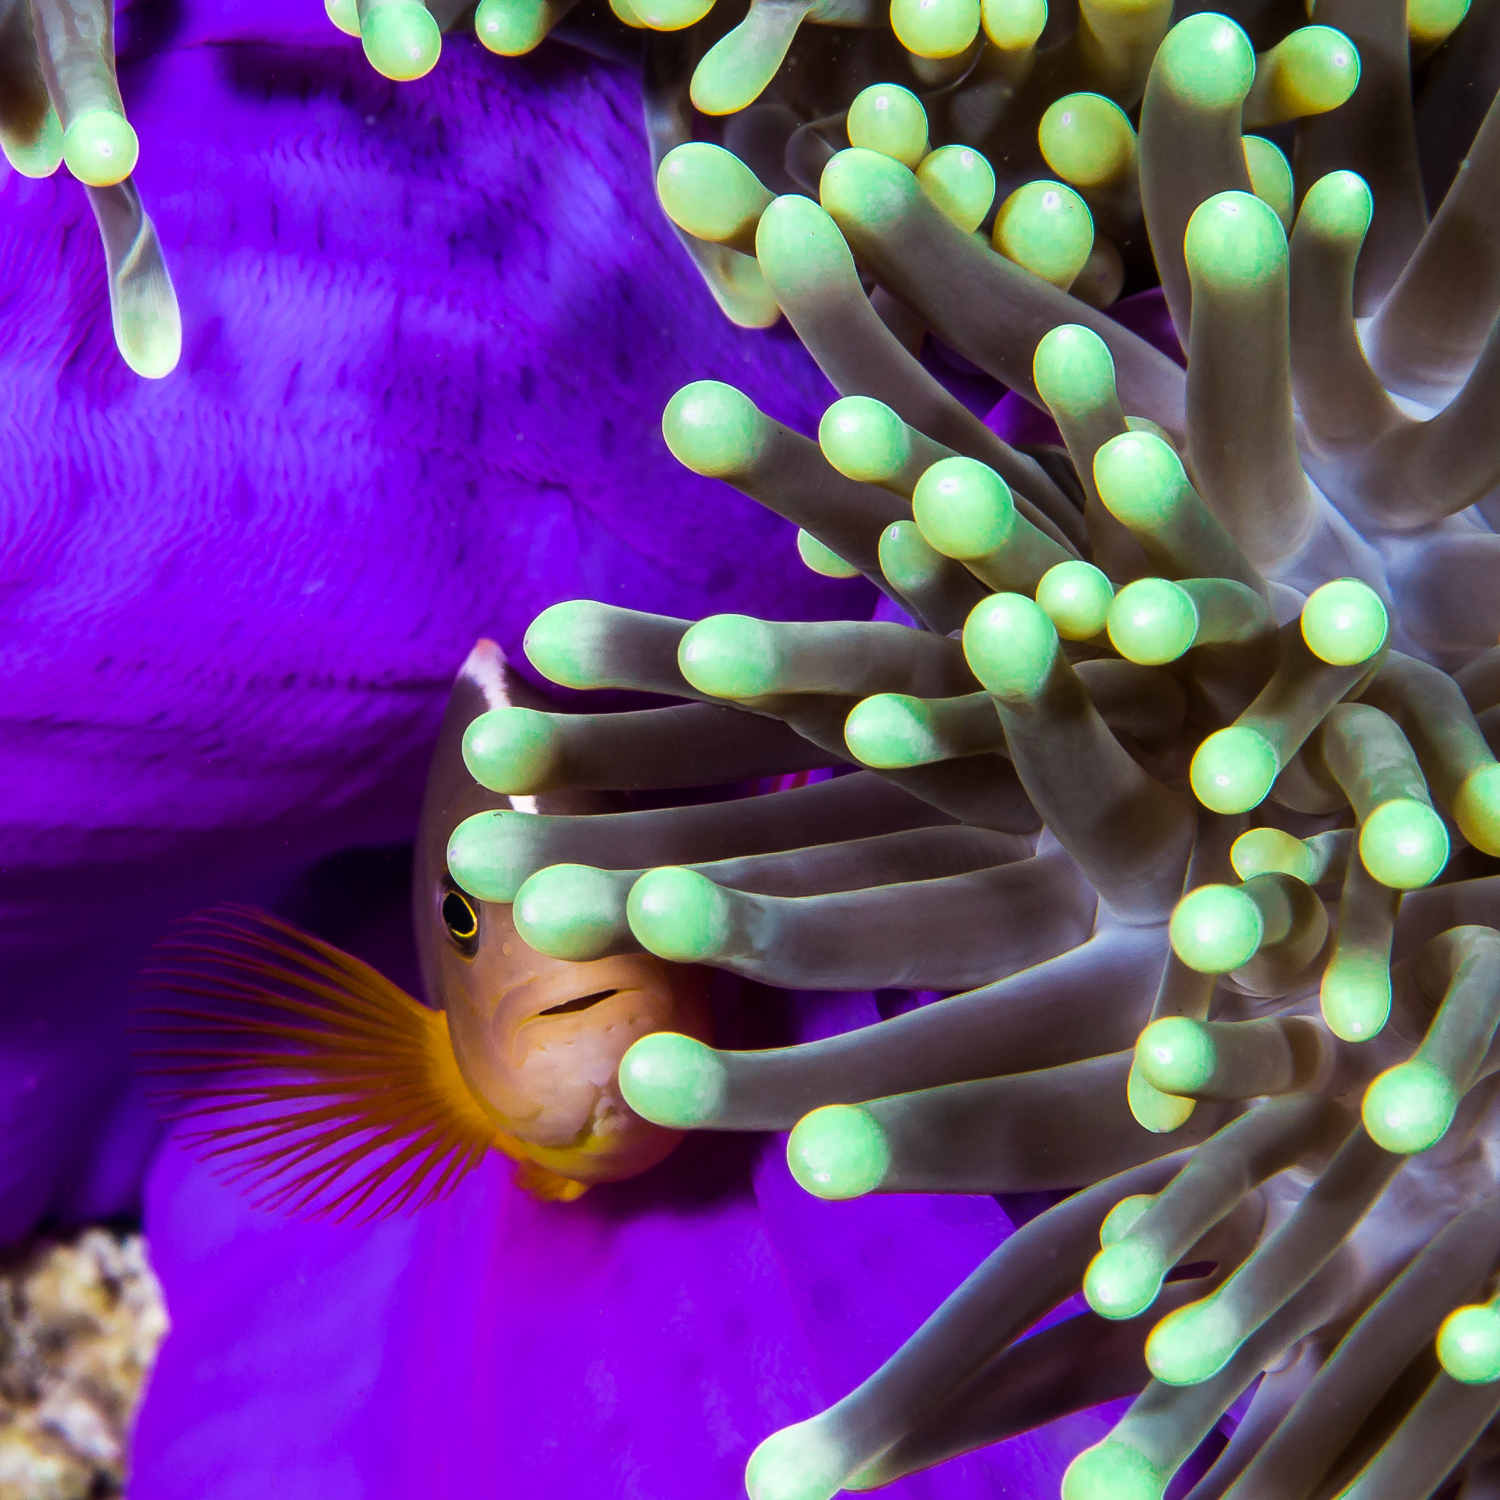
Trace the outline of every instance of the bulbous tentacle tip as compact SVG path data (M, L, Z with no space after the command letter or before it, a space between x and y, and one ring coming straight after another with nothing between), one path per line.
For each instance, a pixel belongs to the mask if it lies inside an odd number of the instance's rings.
M551 715L522 707L507 707L484 712L471 722L462 736L461 751L466 770L482 787L507 795L528 795L544 788L555 765L558 739Z
M788 1138L787 1160L794 1179L809 1193L828 1200L843 1200L862 1196L880 1187L891 1166L891 1147L882 1127L868 1110L854 1105L828 1105L815 1110L800 1120Z
M1016 513L1012 492L1002 479L989 467L968 457L951 457L929 466L919 481L912 496L913 516L924 538L942 555L961 560L977 560L1003 548L1016 528Z
M1449 835L1441 819L1431 806L1411 798L1394 798L1373 809L1360 828L1358 852L1366 870L1378 883L1394 889L1411 890L1430 884L1443 871L1450 853Z
M753 250L759 220L774 198L749 168L729 151L711 143L692 141L677 146L662 159L655 179L659 198L668 217L685 232L710 243L727 243L747 252Z
M1033 377L1040 395L1055 414L1087 411L1115 397L1115 372L1114 361L1104 340L1092 330L1077 324L1062 324L1052 329L1039 340L1033 359Z
M673 1129L692 1129L713 1121L719 1113L727 1093L727 1074L714 1049L691 1037L674 1032L657 1032L640 1039L627 1050L619 1067L619 1081L622 1094L630 1108L649 1121Z
M425 6L413 0L389 0L383 4L367 8L362 19L360 33L366 58L377 73L394 81L413 81L426 75L436 66L442 51L441 34L436 21Z
M749 1500L832 1500L842 1486L848 1468L841 1450L830 1438L821 1419L815 1418L780 1430L763 1441L753 1452L746 1468L746 1490Z
M1062 1500L1162 1500L1168 1478L1139 1451L1124 1444L1107 1439L1077 1455L1064 1474L1061 1491Z
M625 906L628 890L628 877L583 864L558 864L536 872L521 885L514 897L513 918L518 934L531 948L553 957L580 963L607 955L627 932Z
M730 699L749 699L772 692L776 684L777 651L773 634L765 622L746 615L726 614L709 617L693 626L685 634L679 647L678 662L685 679L703 694Z
M799 528L797 535L797 545L799 556L806 567L811 571L825 577L840 579L848 579L861 576L860 568L844 559L805 530Z
M1146 1342L1146 1362L1154 1377L1168 1385L1197 1385L1213 1377L1233 1356L1242 1342L1242 1333L1232 1313L1213 1295L1175 1310L1154 1327Z
M1146 1311L1159 1295L1167 1269L1155 1247L1126 1237L1102 1248L1089 1264L1084 1277L1083 1291L1090 1308L1100 1316L1113 1320L1129 1320Z
M1258 288L1286 274L1288 261L1286 233L1281 219L1272 205L1253 194L1231 191L1214 195L1198 206L1189 220L1184 241L1184 255L1191 278L1226 288Z
M1451 1378L1464 1384L1491 1384L1500 1380L1500 1309L1490 1303L1463 1306L1452 1311L1440 1326L1436 1341L1437 1356L1443 1369Z
M1347 578L1332 581L1316 589L1303 607L1300 622L1301 633L1309 649L1321 660L1332 665L1356 665L1373 658L1385 643L1389 632L1388 614L1382 601L1372 588L1357 579Z
M890 21L897 38L906 50L918 57L936 60L959 57L969 49L979 34L981 23L981 0L891 0Z
M446 852L447 867L453 879L464 891L482 901L505 903L513 901L526 876L524 861L506 834L506 820L528 815L487 810L464 819L451 834Z
M705 380L691 383L677 391L667 403L662 420L663 435L670 451L684 466L697 473L714 478L742 472L752 464L764 443L765 417L748 397L724 382Z
M1037 588L1036 603L1051 620L1061 639L1079 641L1094 639L1105 629L1114 595L1113 586L1105 573L1091 564L1079 560L1057 564L1044 575Z
M972 670L989 693L1002 699L1028 701L1042 692L1058 652L1058 633L1051 620L1035 602L1017 594L995 594L983 600L972 611L963 631L964 654Z
M487 50L501 56L521 56L533 50L545 39L552 22L552 10L546 0L481 0L474 17L475 36Z
M134 129L123 115L111 109L96 109L74 118L62 136L62 156L72 174L86 185L96 187L112 186L123 181L134 171L139 159L139 141Z
M648 872L635 883L628 898L626 912L629 926L638 941L650 952L669 961L688 963L711 960L725 948L730 934L730 903L725 893L706 876L681 867L663 867Z
M1281 768L1274 747L1258 731L1247 726L1232 726L1209 735L1195 752L1190 768L1190 785L1199 802L1212 811L1222 814L1247 812L1265 800Z
M883 402L864 396L848 396L829 406L820 421L818 433L819 444L827 460L846 477L866 482L883 483L900 473L911 458L912 444L907 426L893 410Z
M1135 166L1137 143L1134 129L1126 113L1111 100L1098 93L1074 93L1055 100L1044 113L1038 127L1038 145L1048 166L1059 178L1075 187L1102 188L1125 179Z
M1451 1080L1438 1068L1418 1057L1380 1073L1367 1089L1361 1107L1361 1118L1371 1139L1383 1149L1399 1155L1414 1155L1430 1149L1443 1139L1452 1122L1459 1101Z
M1392 1002L1392 989L1388 962L1384 955L1351 954L1330 965L1323 978L1320 993L1321 1013L1330 1030L1341 1040L1352 1043L1369 1041L1380 1034L1389 1018Z
M926 111L918 98L908 90L896 84L875 84L861 91L850 105L846 127L851 146L881 152L915 171L928 152L928 121ZM974 20L977 29L978 17L976 4Z
M11 167L22 176L34 179L40 179L52 176L63 161L63 131L55 109L49 105L35 135L26 140L7 131L0 132L0 148Z
M941 147L927 154L916 167L916 179L941 210L966 233L975 233L992 206L996 189L995 173L989 162L977 151L967 146L955 144Z
M1094 244L1094 223L1089 208L1079 194L1061 182L1038 180L1023 185L1008 196L996 216L992 236L995 251L1058 288L1067 289L1084 268Z
M1169 925L1169 937L1173 950L1186 966L1202 973L1227 973L1251 961L1264 939L1264 919L1254 899L1241 887L1216 884L1202 886L1183 897L1174 910Z
M1196 1110L1196 1100L1163 1092L1148 1081L1140 1067L1133 1061L1127 1077L1127 1105L1136 1123L1154 1134L1170 1134L1185 1125Z
M1157 52L1151 72L1186 104L1205 110L1225 109L1242 101L1253 86L1256 69L1255 53L1247 35L1237 24L1225 16L1209 12L1187 17L1170 31Z
M1460 831L1471 845L1488 855L1500 857L1500 763L1479 767L1465 778L1456 796L1452 811Z
M1115 595L1108 612L1107 627L1111 643L1125 659L1144 665L1160 665L1177 660L1193 645L1199 626L1198 612L1191 597L1176 584L1161 578L1143 578L1129 584Z
M987 39L1003 53L1025 54L1038 42L1046 25L1048 12L1046 0L981 0L981 23Z
M1204 1025L1186 1017L1163 1017L1147 1026L1137 1041L1135 1058L1147 1080L1155 1087L1169 1094L1188 1095L1203 1087L1213 1075L1217 1060L1210 1032Z
M358 13L357 0L325 0L325 11L332 24L341 32L357 39L361 35Z

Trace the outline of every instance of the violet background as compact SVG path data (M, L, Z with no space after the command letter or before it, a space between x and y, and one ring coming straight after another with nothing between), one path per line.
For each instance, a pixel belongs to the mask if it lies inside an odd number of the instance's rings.
M519 1194L498 1156L432 1209L370 1227L297 1222L255 1210L160 1135L131 1075L124 1029L128 985L144 951L173 916L228 896L276 904L405 980L412 966L400 866L448 683L476 635L492 634L512 653L537 610L576 595L689 616L730 609L784 618L869 617L872 589L815 578L797 562L791 526L672 462L659 435L661 406L689 378L725 378L806 432L833 393L786 329L747 335L726 325L655 206L631 74L558 44L509 62L454 36L428 79L399 87L377 78L310 0L255 5L191 0L123 11L120 81L143 147L137 179L171 264L186 330L182 366L159 384L131 376L111 342L102 254L83 192L69 177L0 180L0 957L0 1239L132 1210L139 1200L174 1321L138 1423L134 1500L412 1496L735 1497L750 1448L775 1427L814 1413L872 1371L1010 1229L993 1199L890 1197L827 1205L794 1187L779 1138L696 1137L654 1173L560 1206ZM886 1492L907 1499L1052 1494L1068 1457L1110 1425L1095 1412L906 1481ZM875 1021L891 997L742 994L726 983L718 1002L726 1034L791 1041ZM955 381L979 405L1000 393Z

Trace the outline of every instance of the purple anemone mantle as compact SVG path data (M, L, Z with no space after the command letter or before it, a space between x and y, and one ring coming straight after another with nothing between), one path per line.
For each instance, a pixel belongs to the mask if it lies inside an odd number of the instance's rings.
M0 1237L131 1207L150 1157L146 1220L175 1322L139 1424L134 1500L252 1496L732 1496L748 1450L768 1428L810 1413L877 1366L1009 1228L990 1199L817 1203L794 1189L775 1141L695 1141L655 1173L560 1207L519 1195L499 1158L426 1213L367 1228L290 1221L257 1211L158 1136L129 1075L123 1031L127 984L143 951L173 915L228 895L275 902L331 851L409 838L429 746L453 670L481 632L514 649L528 620L550 602L579 595L692 616L725 608L800 619L869 614L869 586L820 581L797 565L790 527L672 462L657 426L665 398L688 378L728 379L806 431L828 389L789 334L743 335L725 325L653 204L631 79L559 46L508 64L456 39L432 77L401 89L376 78L315 7L158 5L125 13L120 79L143 146L137 179L173 270L186 329L182 366L156 385L129 375L111 344L102 257L82 191L68 178L0 181L0 552L4 568L0 959L8 971L0 1039ZM1092 1414L897 1486L907 1497L1041 1494L1106 1421ZM783 1019L800 1036L875 1020L873 996L822 997ZM372 957L404 946L399 902L369 916Z

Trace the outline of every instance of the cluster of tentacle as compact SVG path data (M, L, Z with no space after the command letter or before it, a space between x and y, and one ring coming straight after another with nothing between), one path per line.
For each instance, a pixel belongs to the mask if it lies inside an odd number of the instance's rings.
M974 234L979 198L876 133L829 157L814 198L757 193L742 166L702 157L739 215L731 235L842 396L805 438L718 382L687 386L663 416L671 451L794 522L809 567L870 578L912 622L782 623L724 614L693 623L579 600L546 610L525 639L531 664L557 684L662 693L676 705L600 716L500 709L469 727L464 756L476 779L498 792L709 787L825 767L834 775L768 796L576 818L486 812L459 826L448 852L453 877L479 899L513 903L517 930L539 950L574 959L638 949L802 990L909 987L948 995L860 1032L777 1050L738 1053L659 1033L625 1055L621 1087L638 1113L675 1128L788 1131L792 1173L817 1196L1077 1190L1008 1239L875 1375L824 1413L766 1438L746 1473L754 1500L814 1500L865 1489L1085 1406L1139 1393L1109 1439L1078 1456L1063 1483L1068 1500L1153 1500L1257 1379L1254 1400L1193 1496L1420 1500L1460 1475L1469 1498L1500 1486L1484 1441L1500 1400L1500 1183L1492 1154L1500 992L1500 549L1479 508L1500 479L1500 431L1488 414L1500 365L1500 280L1472 249L1500 202L1500 111L1492 110L1434 221L1397 255L1382 224L1381 191L1338 159L1350 141L1300 121L1295 227L1252 188L1242 137L1247 101L1275 93L1239 25L1205 13L1179 23L1153 51L1129 171L1188 368ZM1052 416L1062 443L1022 453L977 420L926 372L867 295L873 281L904 313ZM1027 1331L1081 1289L1090 1311ZM1406 21L1402 4L1370 3L1370 26Z

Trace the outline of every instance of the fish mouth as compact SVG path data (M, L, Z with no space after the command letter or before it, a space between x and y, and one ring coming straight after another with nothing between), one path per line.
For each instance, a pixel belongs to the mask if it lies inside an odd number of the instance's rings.
M572 1014L584 1011L613 997L621 992L618 988L597 990L538 1011L533 1019L544 1017Z

